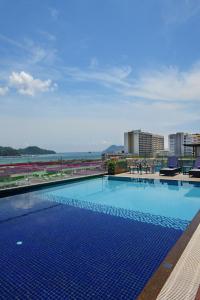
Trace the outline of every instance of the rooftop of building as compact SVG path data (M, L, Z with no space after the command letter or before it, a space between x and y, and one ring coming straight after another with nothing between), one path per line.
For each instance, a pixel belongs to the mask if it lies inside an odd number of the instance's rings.
M152 135L157 137L161 137L164 138L164 136L159 134L151 133L152 132L143 131L140 129L135 129L137 130L132 130L125 133L139 133L143 134Z

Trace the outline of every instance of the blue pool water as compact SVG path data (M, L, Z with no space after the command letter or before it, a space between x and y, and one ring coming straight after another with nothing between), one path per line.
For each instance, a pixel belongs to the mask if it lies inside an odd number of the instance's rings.
M174 183L154 181L129 181L109 180L105 177L95 179L76 182L42 190L0 199L0 299L67 299L71 300L102 299L136 299L153 273L164 259L170 249L176 242L200 207L200 186L191 184L178 182Z
M110 180L106 177L98 178L94 180L84 181L67 185L63 187L51 189L47 194L53 196L64 199L66 199L66 204L69 198L79 200L84 203L85 201L97 204L104 205L146 213L185 220L191 220L199 209L200 207L200 185L196 186L186 183L175 181L176 182L162 181L154 181L148 180L144 181L116 180Z

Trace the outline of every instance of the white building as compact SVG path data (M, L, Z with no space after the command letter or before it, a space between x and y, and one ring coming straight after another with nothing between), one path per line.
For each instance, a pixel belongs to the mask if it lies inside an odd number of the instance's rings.
M159 135L147 132L143 132L140 130L132 130L134 131L126 132L124 134L124 145L125 153L129 153L135 155L135 156L146 157L153 157L156 152L160 150L164 150L164 136Z
M192 140L192 142L185 144L188 145L192 150L192 152L194 157L200 157L200 133L194 133L196 134L191 134Z
M171 155L182 156L192 156L193 152L192 148L184 145L186 144L190 144L194 141L193 140L192 134L190 134L182 132L178 132L174 134L170 134L168 137L169 146L169 150Z

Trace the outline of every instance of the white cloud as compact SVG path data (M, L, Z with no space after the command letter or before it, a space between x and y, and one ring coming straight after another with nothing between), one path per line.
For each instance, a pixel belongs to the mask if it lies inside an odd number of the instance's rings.
M122 87L126 88L130 86L128 82L128 77L131 73L133 69L129 66L125 66L123 67L114 67L110 68L100 69L95 68L95 70L91 69L91 68L84 70L82 70L78 68L65 68L65 71L68 76L75 80L80 81L91 81L96 82L108 87L118 88Z
M0 96L2 96L6 95L9 89L7 88L9 87L0 87Z
M148 100L177 101L200 101L200 63L196 63L192 68L186 71L181 71L176 67L166 67L141 73L138 77L132 72L131 66L121 67L106 68L103 70L98 68L92 69L90 68L83 70L76 68L66 68L65 70L66 74L74 80L79 81L95 82L116 91L121 95L136 98L140 98Z
M39 31L46 39L46 43L44 42L41 44L29 38L25 38L19 41L8 37L4 35L0 34L0 41L1 41L15 48L16 56L10 57L5 62L5 58L0 60L0 64L6 66L5 70L6 69L23 69L25 65L25 67L30 66L35 67L39 66L41 72L42 66L50 66L58 61L57 49L51 45L49 45L50 39L54 40L54 36L44 31ZM16 58L17 55L17 60Z
M200 65L198 64L191 69L183 72L173 67L165 68L161 70L155 70L145 74L145 73L140 76L131 87L125 93L126 95L137 97L154 100L159 100L182 101L200 101Z
M2 41L7 43L13 46L21 49L26 50L26 47L21 43L15 40L4 35L0 34L0 40L2 40Z
M24 43L28 57L28 63L32 65L36 64L47 63L49 64L47 65L54 63L57 57L57 50L47 44L46 46L42 45L42 46L39 44L34 42L33 40L29 39L25 38L27 39L24 39Z
M55 83L54 85L50 79L43 81L39 79L34 79L33 76L23 71L19 73L13 71L9 78L10 84L11 86L16 88L19 93L22 94L26 95L33 96L37 93L52 91L56 86L56 85Z

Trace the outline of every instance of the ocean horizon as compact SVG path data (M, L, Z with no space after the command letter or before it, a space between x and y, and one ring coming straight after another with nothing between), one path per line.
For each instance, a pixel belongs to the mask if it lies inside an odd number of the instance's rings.
M23 163L30 162L47 161L66 160L71 160L90 159L100 159L101 157L101 153L103 152L66 152L64 153L60 153L44 155L31 155L11 156L0 156L0 165L4 164Z

